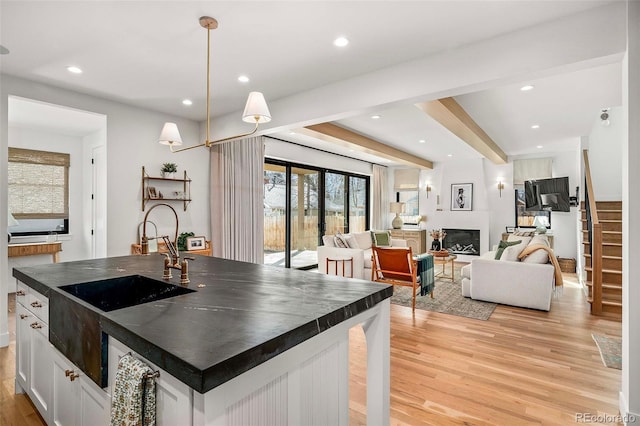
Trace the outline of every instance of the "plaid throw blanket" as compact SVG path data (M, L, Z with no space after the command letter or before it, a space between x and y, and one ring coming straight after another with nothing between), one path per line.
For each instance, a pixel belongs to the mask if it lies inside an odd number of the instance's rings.
M144 363L127 353L119 362L112 397L111 420L111 426L154 426L156 422L156 399L154 378L145 376L153 373L152 369Z
M434 273L434 266L433 255L429 254L422 254L413 257L416 259L418 267L417 269L418 275L420 278L420 295L423 296L428 294L432 292L435 284Z

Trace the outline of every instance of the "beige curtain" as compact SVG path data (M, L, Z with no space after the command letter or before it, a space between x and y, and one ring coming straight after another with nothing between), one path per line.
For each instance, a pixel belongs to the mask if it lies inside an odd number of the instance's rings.
M388 186L388 171L387 167L373 164L372 201L372 215L371 228L381 230L388 229L389 209Z
M262 136L220 144L211 148L211 195L210 199L212 244L213 256L229 259L263 264L263 241L264 237L263 224L263 188L264 142Z

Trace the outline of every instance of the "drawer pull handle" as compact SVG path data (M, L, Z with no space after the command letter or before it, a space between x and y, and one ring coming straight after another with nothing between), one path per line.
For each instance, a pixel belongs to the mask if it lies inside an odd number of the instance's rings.
M25 319L30 316L26 314L20 314L20 319L24 320Z
M26 294L23 290L20 290L16 291L16 296L25 296Z
M65 372L65 376L68 377L73 373L73 370L66 369Z
M72 382L77 378L79 377L79 374L74 372L72 372L69 376L70 381L72 381Z
M31 306L35 308L39 308L43 306L40 302L36 301L31 303Z
M42 324L38 323L39 322L35 322L30 325L30 327L33 329L41 329L43 327Z

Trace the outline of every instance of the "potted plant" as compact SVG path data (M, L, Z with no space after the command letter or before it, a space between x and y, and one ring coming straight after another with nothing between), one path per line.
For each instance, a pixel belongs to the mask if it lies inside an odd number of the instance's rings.
M175 174L177 171L177 164L173 163L164 163L161 169L162 177L167 178L175 178Z

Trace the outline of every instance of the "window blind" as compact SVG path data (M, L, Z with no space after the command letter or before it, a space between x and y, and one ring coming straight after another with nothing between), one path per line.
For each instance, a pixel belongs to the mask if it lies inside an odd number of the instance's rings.
M8 202L10 210L16 219L68 219L68 171L70 164L70 154L14 148L9 147L8 155Z
M396 169L394 172L394 187L395 191L419 190L419 179L420 169Z
M529 180L543 179L552 177L552 158L540 158L536 159L532 159L514 160L514 172L513 183L517 185L520 184L524 184L524 181Z

